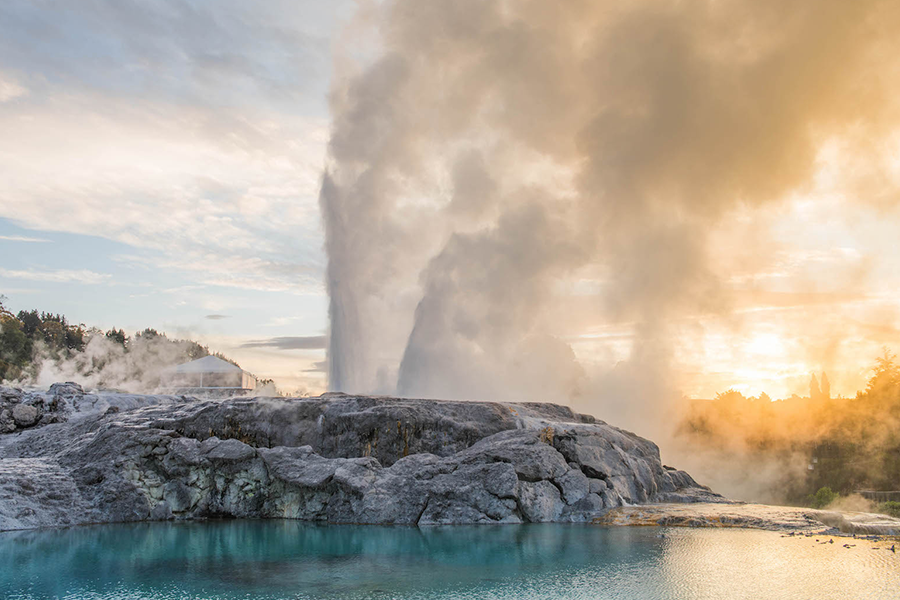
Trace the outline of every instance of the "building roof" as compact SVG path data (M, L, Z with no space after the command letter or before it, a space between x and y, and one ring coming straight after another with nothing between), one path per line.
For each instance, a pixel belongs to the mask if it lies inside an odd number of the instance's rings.
M226 373L243 372L241 368L228 362L211 355L193 361L176 366L173 370L177 373Z

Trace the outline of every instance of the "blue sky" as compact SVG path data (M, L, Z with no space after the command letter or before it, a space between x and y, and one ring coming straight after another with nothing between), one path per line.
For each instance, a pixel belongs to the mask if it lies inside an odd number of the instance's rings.
M14 0L0 5L0 131L0 273L0 290L12 310L34 308L66 314L70 320L105 329L115 326L132 332L147 326L199 341L234 358L262 377L274 377L285 390L322 389L323 334L327 327L327 303L322 278L325 263L317 196L328 136L327 95L330 77L332 39L352 9L351 3L303 1L227 2L98 0L80 3Z

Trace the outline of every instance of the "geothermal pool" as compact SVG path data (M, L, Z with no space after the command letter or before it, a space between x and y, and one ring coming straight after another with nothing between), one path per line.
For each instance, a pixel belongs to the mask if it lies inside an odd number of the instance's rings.
M0 533L0 597L8 599L149 599L302 599L335 598L364 599L411 598L508 599L659 599L782 598L787 599L900 598L900 553L890 553L889 544L834 537L834 544L816 543L815 538L785 537L773 532L730 529L609 528L586 525L458 526L427 529L367 526L320 526L292 521L222 521L189 523L154 523L81 527L61 530Z

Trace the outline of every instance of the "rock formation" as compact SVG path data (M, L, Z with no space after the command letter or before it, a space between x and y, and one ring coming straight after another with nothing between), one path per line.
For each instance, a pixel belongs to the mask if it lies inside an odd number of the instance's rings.
M722 501L721 497L696 483L687 473L662 466L656 444L559 405L530 403L454 402L329 394L315 398L267 398L203 401L185 397L85 394L74 384L58 384L42 394L0 387L0 446L0 530L106 522L223 517L270 517L342 523L418 524L590 521L611 507L650 502Z

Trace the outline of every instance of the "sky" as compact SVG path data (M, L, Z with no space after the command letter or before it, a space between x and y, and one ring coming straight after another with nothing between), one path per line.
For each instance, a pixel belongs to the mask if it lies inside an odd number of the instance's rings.
M328 135L328 93L333 35L351 7L348 2L268 1L260 3L171 1L11 2L0 5L0 231L0 290L13 310L36 308L65 314L73 322L134 332L150 326L174 336L192 337L235 359L260 377L275 377L286 391L322 389L327 299L322 281L325 261L317 200Z
M880 2L861 2L859 12L806 2L785 10L777 3L638 3L613 11L578 2L552 15L538 2L387 2L104 0L77 3L9 0L0 5L0 287L9 308L64 312L72 322L133 332L148 327L206 344L287 391L321 392L326 388L326 340L356 357L356 391L395 391L450 396L492 392L490 386L452 387L476 365L499 382L516 381L562 402L561 384L529 380L530 362L509 370L503 359L522 354L591 382L580 387L626 388L658 376L687 397L708 397L727 389L779 397L808 393L809 374L827 371L833 392L851 395L863 385L882 346L900 350L900 259L896 240L900 217L900 125L896 103L897 50L870 20L896 23ZM343 327L347 340L329 333L329 318L348 308L366 325ZM335 191L321 201L320 191L326 171ZM382 173L375 188L360 173ZM481 260L505 253L522 261ZM474 276L487 263L490 281Z

